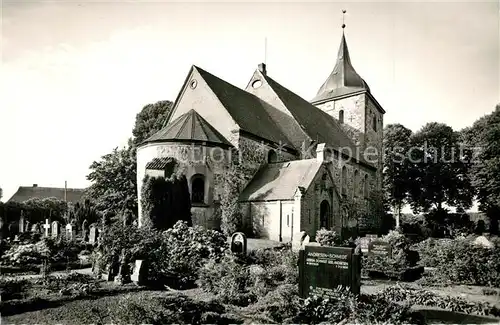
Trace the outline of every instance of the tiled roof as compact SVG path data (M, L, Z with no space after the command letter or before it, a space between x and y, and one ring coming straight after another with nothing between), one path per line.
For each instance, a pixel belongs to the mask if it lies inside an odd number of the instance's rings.
M343 33L340 45L336 64L331 74L320 88L316 96L310 101L314 103L322 102L322 101L363 91L370 92L370 89L368 85L359 75L352 66L347 45L344 34Z
M28 187L20 186L16 192L7 202L23 202L29 199L34 198L44 199L45 198L51 198L53 197L64 201L65 195L65 188L43 187L36 186ZM75 203L81 200L85 189L68 188L66 189L67 197L67 201L70 202Z
M203 142L217 144L222 144L229 147L231 145L216 129L194 110L191 110L180 116L158 132L153 135L143 143L159 141L184 141Z
M252 94L232 85L221 79L198 67L195 67L207 84L217 97L240 128L242 130L259 137L265 139L292 149L296 149L290 142L275 123L267 111L271 105Z
M239 202L252 201L292 200L299 186L307 190L322 166L322 162L315 159L308 159L306 160L299 160L280 163L267 164L260 169L240 195Z
M347 154L347 150L340 150L348 147L353 154L357 153L356 146L353 142L342 129L338 122L334 118L278 83L268 76L263 75L266 81L298 123L303 129L310 139L319 143L324 143L336 150ZM363 155L360 155L360 158L363 162Z
M155 158L146 164L146 169L157 170L165 170L168 166L170 164L174 163L174 160L170 157L166 157L168 158Z

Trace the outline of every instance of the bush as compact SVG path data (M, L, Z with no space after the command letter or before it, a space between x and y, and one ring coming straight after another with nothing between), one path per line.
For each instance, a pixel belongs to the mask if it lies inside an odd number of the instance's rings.
M460 297L442 296L426 290L400 286L392 286L383 290L379 295L386 299L396 301L404 301L412 305L419 305L443 308L448 310L470 314L475 314L489 316L500 316L500 309L485 302L472 302Z
M473 244L474 237L469 237L445 241L431 241L418 245L419 252L428 265L437 267L432 276L434 281L444 283L476 285L500 287L500 239L494 240L494 248L487 248Z
M92 258L97 264L97 269L102 270L105 266L117 263L124 250L130 254L130 261L141 259L147 261L150 280L159 283L179 287L185 287L193 284L196 279L199 268L208 260L217 260L221 258L228 247L226 238L222 233L200 227L188 227L186 222L178 221L173 227L163 232L147 227L125 226L121 224L117 224L110 228L104 235L98 250L94 254Z
M298 281L297 254L290 250L276 251L278 250L264 249L256 252L245 258L228 254L219 262L212 260L200 269L198 284L203 290L216 294L219 299L226 303L232 303L238 305L246 305L267 294L282 285L288 284L297 286Z
M208 320L215 323L224 323L224 316L225 308L218 303L212 301L208 302L196 301L181 294L175 294L165 297L149 297L141 295L128 295L122 298L118 306L120 307L114 313L112 317L113 321L125 324L150 324L154 325L169 324L201 324Z
M12 300L13 299L19 299L23 298L29 285L29 281L25 280L17 280L19 279L12 280L0 279L0 296L2 301Z
M332 230L328 230L324 228L322 228L316 232L316 241L322 246L339 246L342 244L341 235L336 232Z

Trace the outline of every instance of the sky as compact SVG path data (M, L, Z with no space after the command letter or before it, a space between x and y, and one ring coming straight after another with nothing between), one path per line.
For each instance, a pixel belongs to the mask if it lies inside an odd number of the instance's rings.
M380 2L252 2L82 1L3 1L1 19L0 128L0 184L6 201L19 187L32 185L64 187L65 180L71 188L86 187L90 164L117 146L124 146L131 134L136 115L144 105L161 100L175 100L189 69L194 64L241 88L245 87L259 63L266 61L268 74L283 85L307 99L312 99L333 68L342 34L342 9L347 9L345 33L353 66L369 85L373 94L386 111L384 123L400 123L416 131L430 121L444 122L458 130L471 124L480 117L493 111L500 98L499 1L477 2Z

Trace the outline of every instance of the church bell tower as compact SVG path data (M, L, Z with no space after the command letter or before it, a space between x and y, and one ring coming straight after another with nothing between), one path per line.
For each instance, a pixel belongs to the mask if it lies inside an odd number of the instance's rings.
M382 158L383 125L383 118L385 111L372 94L368 85L365 81L356 71L352 65L346 40L345 33L345 23L342 26L342 35L335 66L330 74L318 91L316 96L311 101L312 104L329 114L339 122L344 130L359 147L359 154L368 153L369 157L368 161L373 163L378 169L377 174L377 188L380 188L381 184L383 163Z

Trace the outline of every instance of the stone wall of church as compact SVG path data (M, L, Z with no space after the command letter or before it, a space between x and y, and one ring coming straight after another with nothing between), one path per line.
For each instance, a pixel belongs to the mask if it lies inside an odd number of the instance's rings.
M377 154L377 158L375 163L378 169L377 176L377 188L381 188L382 184L383 156L383 126L384 128L383 119L384 115L380 112L373 101L369 98L367 98L366 115L366 135L365 133L367 147L372 147L376 148ZM376 120L376 129L373 128L373 118L377 119ZM373 155L371 159L376 159Z

